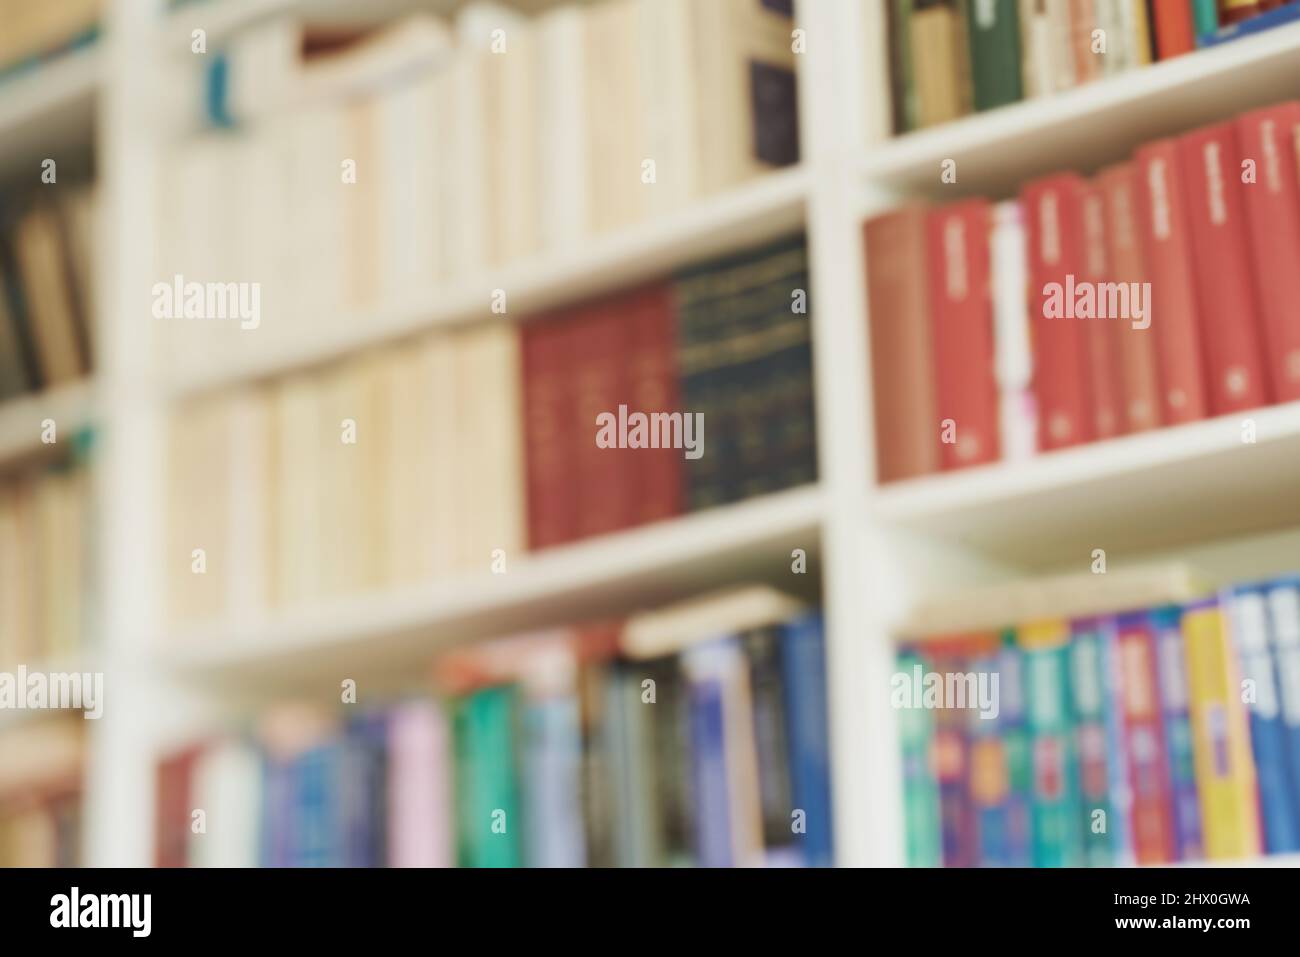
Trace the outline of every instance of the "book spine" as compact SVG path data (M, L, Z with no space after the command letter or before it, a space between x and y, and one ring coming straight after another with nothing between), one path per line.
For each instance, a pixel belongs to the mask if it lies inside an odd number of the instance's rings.
M816 867L830 866L833 862L833 841L825 648L822 616L814 611L782 625L780 651L780 670L786 701L785 717L794 806L803 811L805 829L800 840L805 865Z
M1064 621L1049 621L1022 626L1016 634L1025 658L1026 715L1032 751L1033 773L1033 796L1032 821L1034 865L1047 867L1078 866L1083 862L1083 836L1079 826L1080 806L1077 764L1074 751L1069 680L1069 627Z
M1035 344L1034 388L1037 402L1039 450L1048 451L1092 441L1090 386L1085 321L1075 317L1072 292L1077 278L1083 273L1082 224L1083 181L1071 173L1033 182L1021 191L1028 223L1031 286L1030 312Z
M1196 284L1186 183L1175 141L1163 140L1148 144L1137 151L1138 188L1143 256L1153 291L1160 290L1151 303L1151 329L1155 335L1161 393L1161 419L1168 424L1180 424L1201 419L1209 415L1210 403L1205 376L1204 344Z
M979 855L977 822L970 795L969 754L970 745L968 716L951 700L943 700L935 710L932 760L939 794L941 847L944 867L972 867L978 863ZM928 665L927 670L940 675L946 687L949 674L958 674L968 670L968 661L958 640L930 643L924 647Z
M1229 122L1188 134L1179 140L1184 172L1188 179L1187 196L1198 291L1202 308L1200 316L1208 363L1210 408L1216 414L1225 414L1266 405L1270 396L1260 340L1258 298L1255 289L1241 175L1241 152L1234 125Z
M939 418L935 413L935 394L932 326L929 320L925 232L926 214L921 208L907 208L866 222L864 236L870 320L869 324L878 481L883 483L927 474L938 470L940 461Z
M1300 849L1300 840L1287 771L1286 735L1281 713L1278 689L1270 648L1267 598L1262 588L1244 587L1235 589L1231 597L1230 627L1244 687L1242 696L1248 705L1250 740L1257 776L1261 822L1265 850L1271 853L1286 853Z
M731 835L730 804L725 746L725 713L724 694L721 681L715 677L690 681L689 696L693 791L695 796L696 844L699 865L706 867L727 867L734 863Z
M975 863L983 867L1004 867L1013 865L1014 843L1010 780L1007 749L1001 726L1001 707L996 714L973 708L968 715L969 753L968 786L977 838L978 855ZM1000 644L998 635L991 634L971 639L970 669L976 676L999 674L999 706L1001 702Z
M1286 737L1287 763L1289 772L1293 819L1300 822L1300 579L1279 580L1267 586L1270 622L1270 637L1281 697L1281 711Z
M915 702L910 702L910 707L899 708L899 718L904 786L905 846L907 864L914 867L937 867L943 863L942 853L939 794L935 777L931 770L931 756L934 745L934 725L930 711ZM897 674L909 682L916 668L924 668L922 656L913 649L900 649L897 661Z
M1118 830L1118 812L1111 802L1110 752L1106 716L1108 706L1105 637L1097 621L1084 620L1073 623L1070 645L1069 671L1075 745L1078 756L1081 812L1077 825L1084 839L1084 858L1089 866L1113 866L1116 857L1112 834Z
M917 128L917 104L914 65L911 52L910 23L912 8L912 0L888 0L890 71L892 91L893 128L896 135Z
M998 400L994 369L993 325L989 241L992 209L984 200L973 200L946 207L930 215L927 225L928 262L938 265L930 274L930 309L936 390L937 415L941 428L941 461L945 470L992 462L999 459Z
M1028 311L1028 278L1026 256L1026 235L1023 211L1020 202L1012 200L996 205L990 247L994 308L996 369L999 392L999 446L1004 460L1019 461L1032 457L1036 449L1036 416L1032 386L1033 362Z
M1208 859L1240 859L1253 857L1260 852L1258 800L1253 759L1250 752L1248 720L1241 703L1236 665L1219 601L1211 600L1190 604L1182 615L1195 760L1205 853Z
M911 58L916 71L918 127L935 126L955 119L966 113L965 102L970 81L966 68L967 54L963 19L958 11L955 0L914 0L910 23Z
M1119 359L1118 324L1114 317L1097 315L1089 322L1085 330L1088 349L1092 422L1095 436L1099 440L1113 437L1126 432L1125 394ZM1089 183L1084 190L1081 207L1083 226L1084 250L1082 278L1100 292L1108 278L1107 222L1107 195L1099 185Z
M1133 796L1132 821L1135 856L1139 865L1170 862L1175 856L1169 775L1157 678L1155 638L1146 613L1122 616L1119 620L1119 651L1123 668L1122 701L1131 787Z
M1022 79L1019 20L1017 13L1017 0L973 0L966 8L973 81L974 110L981 111L1016 102L1022 98Z
M1156 41L1158 59L1163 60L1194 50L1196 46L1191 8L1188 0L1152 0L1153 25Z
M790 723L788 712L790 705L782 677L779 656L781 638L775 628L762 628L742 636L748 663L753 704L752 718L757 764L764 853L768 865L801 865L805 859L801 848L796 847L796 821L792 819L792 809L806 810L795 803L793 796L794 755L788 735Z
M522 861L520 833L523 822L520 817L515 766L514 716L516 712L516 693L513 688L501 687L477 691L458 702L455 718L457 808L460 865L470 867L518 867Z
M671 288L657 284L630 297L630 357L629 406L634 410L650 415L657 412L682 414L676 364L676 345L674 341L674 316ZM633 506L633 524L642 524L676 516L682 512L683 484L682 450L667 446L660 448L644 449L637 454L635 473L636 500Z
M1181 629L1181 611L1177 606L1153 610L1150 614L1151 625L1155 635L1157 654L1157 670L1169 763L1176 860L1195 860L1204 856L1194 757L1194 746L1190 717L1184 644Z
M1199 39L1218 30L1220 25L1218 7L1218 0L1191 0L1195 35Z
M1300 299L1300 274L1293 265L1300 260L1300 168L1297 164L1296 135L1300 125L1300 102L1292 102L1245 114L1236 121L1243 157L1254 161L1255 177L1243 186L1251 243L1251 258L1257 287L1273 397L1277 401L1300 400L1300 315L1294 306Z
M1070 43L1074 52L1075 76L1075 85L1081 85L1099 78L1102 72L1101 65L1093 45L1093 31L1098 27L1098 0L1069 0Z
M525 324L522 331L523 390L525 398L525 434L526 486L529 548L536 550L572 541L577 535L577 488L573 465L576 455L576 397L573 377L567 370L565 321L547 315Z

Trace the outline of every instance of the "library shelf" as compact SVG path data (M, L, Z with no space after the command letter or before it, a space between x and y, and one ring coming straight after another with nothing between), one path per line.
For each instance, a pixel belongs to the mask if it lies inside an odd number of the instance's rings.
M361 349L436 328L468 323L524 319L542 310L663 276L680 267L794 232L803 226L811 176L799 166L773 172L713 196L703 198L686 208L611 233L595 234L577 245L491 268L446 287L415 291L401 301L321 319L310 337L296 335L277 338L270 321L246 338L248 345L228 362L214 363L207 353L178 358L168 377L168 392L177 397L328 361ZM491 310L495 289L506 292L507 312L495 315Z
M94 45L87 48L72 51L0 80L0 142L5 143L0 155L0 176L8 177L30 163L33 184L39 181L41 159L50 158L60 160L65 150L85 151L92 143L94 109L101 82L101 57Z
M807 551L811 562L818 552L823 514L821 489L813 484L510 560L504 574L476 574L441 583L319 602L309 609L274 612L261 619L183 628L167 636L156 651L165 669L177 678L252 687L265 683L279 691L297 681L310 682L323 676L355 677L359 674L390 676L425 660L436 646L625 614L752 576L768 580L791 578L791 553L796 547Z
M875 186L906 194L931 195L940 187L941 164L950 159L956 162L956 183L943 185L945 195L973 194L1011 195L1026 178L1068 168L1089 171L1127 158L1134 145L1236 115L1244 110L1300 95L1300 24L1293 24L1150 65L1051 96L1033 99L901 136L871 148L860 164L860 173Z
M26 394L0 402L0 468L15 464L50 449L42 443L42 422L46 419L53 419L56 425L56 447L62 446L77 429L88 422L91 416L93 387L91 381L82 381L46 391Z
M1023 462L1006 462L886 485L875 492L873 508L878 521L981 551L994 558L1028 567L1041 567L1061 562L1087 567L1093 549L1102 548L1112 558L1178 545L1300 524L1300 401L1119 438L1042 455ZM1255 442L1242 441L1251 422L1255 426Z

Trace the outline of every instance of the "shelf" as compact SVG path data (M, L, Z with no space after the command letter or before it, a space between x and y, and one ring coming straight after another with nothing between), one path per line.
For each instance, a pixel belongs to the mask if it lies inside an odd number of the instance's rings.
M823 505L819 487L808 486L520 558L503 575L478 575L446 583L360 597L317 602L313 608L283 613L245 625L203 626L169 636L158 653L165 668L179 677L250 686L265 684L278 689L328 676L334 687L342 678L368 674L410 673L410 665L422 665L436 647L455 642L629 613L750 577L771 580L790 576L791 549L800 547L817 554Z
M90 417L92 405L92 385L86 381L43 392L29 394L0 402L0 467L6 467L36 455L49 448L41 443L41 422L48 417L56 421L58 446L64 446L75 430L86 424Z
M797 167L775 172L671 214L617 232L593 236L580 246L497 267L447 288L416 291L403 302L320 320L309 337L297 334L276 339L269 322L247 338L248 347L225 365L214 364L209 354L195 354L193 363L181 361L171 370L169 392L180 395L283 372L339 357L357 349L437 327L477 321L505 321L662 276L680 267L791 232L802 227L810 178L804 169ZM499 288L508 291L508 316L494 316L490 311L490 291ZM293 332L301 333L300 325L290 324Z
M1105 548L1109 560L1165 547L1300 524L1300 401L1042 455L1022 463L1003 463L897 483L878 490L873 512L880 521L962 545L1030 569L1057 566L1088 568L1093 548ZM1242 443L1242 422L1248 417L1256 423L1257 443Z
M1300 24L1293 24L1169 60L1048 97L1037 98L904 135L872 149L861 165L861 173L876 186L909 195L1013 195L1024 179L1066 168L1089 172L1109 163L1127 159L1138 144L1236 115L1248 109L1300 96ZM957 183L940 186L940 166L948 158L957 162Z
M29 172L32 184L39 184L40 161L48 157L61 160L66 150L88 151L94 137L94 108L100 85L100 55L95 45L71 52L0 80L0 177L7 178L20 171ZM30 171L22 170L29 162Z

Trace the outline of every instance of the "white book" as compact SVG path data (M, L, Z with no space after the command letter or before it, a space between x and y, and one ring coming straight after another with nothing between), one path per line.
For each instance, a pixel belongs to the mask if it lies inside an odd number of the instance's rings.
M1300 578L1271 584L1267 591L1270 620L1270 635L1276 662L1284 722L1292 729L1300 728Z
M263 387L254 385L242 388L223 397L227 410L229 496L230 508L227 542L229 561L227 608L231 620L236 623L257 619L269 606L270 504L272 439L270 393Z
M431 479L424 492L427 498L429 528L424 536L422 557L429 577L442 580L453 576L461 570L459 527L464 520L463 512L477 499L462 500L461 472L469 467L472 459L460 445L461 400L457 372L461 357L460 335L431 335L420 348L427 413L424 420L425 439L428 443L431 462Z
M769 586L749 585L716 592L630 617L620 637L620 648L629 658L650 659L678 653L696 644L730 634L743 632L788 621L805 609L804 603Z
M525 22L511 28L505 53L489 55L487 63L490 74L489 95L493 100L487 115L494 123L488 140L489 156L493 170L490 191L493 220L493 247L499 262L515 261L537 252L540 246L539 158L541 129L538 124L538 41L532 25Z
M455 285L481 273L491 258L488 183L486 130L490 127L485 115L488 108L484 75L486 54L462 48L454 57L449 71L439 77L437 115L444 160L438 167L441 229L440 243L444 252L444 277Z
M593 229L597 232L613 230L632 224L642 219L645 201L642 164L649 158L641 116L637 106L641 101L641 78L638 61L639 0L608 0L588 9L585 18L584 56L591 81L586 86L586 95L590 193L589 198Z
M320 594L322 576L321 537L323 478L319 466L319 439L322 410L321 391L315 376L307 373L297 373L280 379L273 388L275 497L273 546L277 604L283 606L302 604Z
M250 743L234 738L218 742L201 753L192 771L193 807L204 812L204 832L198 834L191 831L188 842L188 858L197 867L253 868L259 865L260 832L261 828L262 766L260 755Z
M454 815L451 778L453 759L451 735L446 716L438 704L428 701L412 701L395 706L388 718L388 864L393 867L454 867L456 862L452 826Z
M586 107L586 75L583 12L576 6L564 6L545 13L538 21L538 125L542 132L538 166L540 177L540 244L548 250L570 247L581 241L590 231L590 217L588 183L590 158L587 150L589 117Z
M1131 48L1133 41L1131 32L1127 27L1123 8L1128 7L1128 0L1095 0L1097 27L1105 31L1106 43L1106 51L1102 59L1102 71L1104 76L1112 76L1130 69L1133 65Z
M1278 685L1269 648L1269 608L1264 592L1255 590L1236 590L1227 595L1228 619L1234 645L1236 649L1240 679L1254 681L1255 700L1248 702L1249 710L1264 720L1274 720L1280 713Z
M698 193L696 133L696 89L691 52L692 46L690 0L637 0L640 77L637 85L641 101L641 124L645 138L646 158L655 162L655 180L653 184L641 183L642 205L649 214L659 214L681 208L689 204Z
M1046 10L1046 0L1019 0L1022 61L1022 77L1026 99L1046 95L1055 91L1055 73L1053 67L1053 37L1050 18Z
M1032 354L1028 308L1029 279L1026 261L1026 233L1022 207L1017 201L1009 200L997 205L994 210L990 247L995 329L995 369L999 392L1000 442L1004 460L1024 460L1036 452L1037 427L1031 383L1032 371Z
M385 92L377 100L378 153L382 167L379 186L381 209L378 235L383 254L380 258L380 298L386 302L409 301L412 294L433 288L440 270L439 183L438 165L442 157L437 124L439 106L436 73L430 69Z

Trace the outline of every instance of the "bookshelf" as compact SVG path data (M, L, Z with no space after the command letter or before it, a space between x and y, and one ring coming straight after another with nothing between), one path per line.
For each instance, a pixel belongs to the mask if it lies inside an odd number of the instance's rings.
M200 61L189 50L191 29L206 28L210 44L259 20L297 10L385 13L408 4L354 0L208 0L164 14L160 0L108 0L106 32L94 53L78 54L0 87L0 170L8 177L49 140L95 146L105 202L99 296L104 354L94 383L0 406L0 465L31 452L33 417L94 417L103 430L96 463L101 581L93 659L108 675L106 716L90 728L85 857L91 865L140 866L151 863L154 762L161 748L236 698L250 701L335 679L341 665L389 673L417 663L438 643L497 634L525 626L621 612L743 578L750 569L789 568L791 548L807 548L827 618L836 844L843 865L897 865L903 863L901 769L895 715L883 690L894 667L893 629L915 597L1010 578L1043 565L1082 566L1093 546L1127 552L1180 549L1242 535L1281 535L1271 553L1294 553L1289 528L1300 523L1300 406L1255 412L1259 442L1243 446L1238 418L1213 420L1047 456L879 488L875 485L861 219L910 195L937 196L941 160L958 160L957 193L998 192L1057 165L1092 167L1115 158L1106 150L1300 92L1300 25L889 141L873 135L871 117L888 116L887 94L875 88L885 47L876 12L856 0L798 0L796 14L810 52L798 58L802 164L630 229L356 315L333 316L311 341L260 340L264 347L232 364L162 368L146 323L158 223L140 211L154 208L162 145L185 130L166 92L190 88ZM370 344L483 317L491 288L509 289L511 319L803 226L809 238L820 483L761 499L541 553L513 563L508 573L172 633L160 621L162 410L184 395L324 361ZM1206 544L1227 567L1240 561L1239 550ZM1151 529L1174 525L1178 536L1156 541Z

